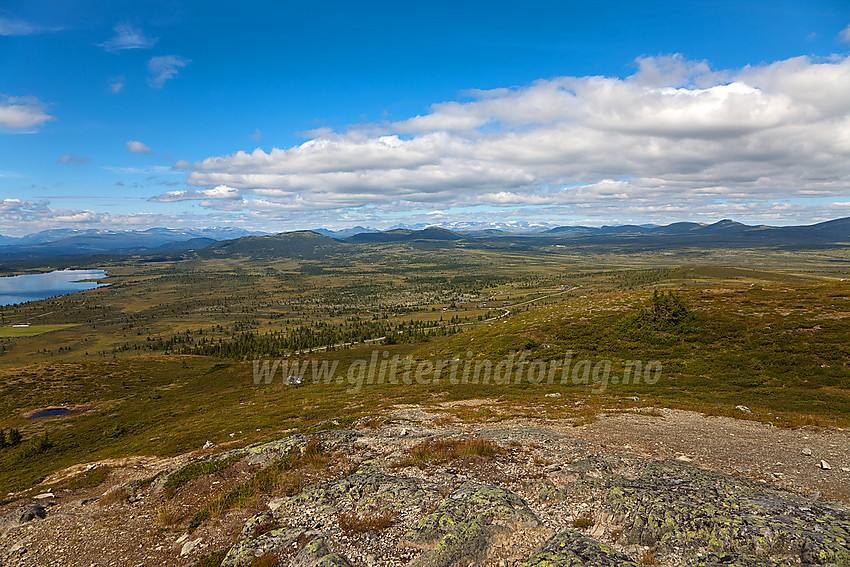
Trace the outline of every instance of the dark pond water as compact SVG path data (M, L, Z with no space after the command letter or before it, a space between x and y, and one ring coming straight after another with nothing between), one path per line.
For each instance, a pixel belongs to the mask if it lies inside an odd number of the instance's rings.
M30 419L49 417L64 415L71 413L71 409L59 408L49 409L43 410L32 415Z
M103 270L55 270L54 272L4 277L0 277L0 305L10 305L64 295L96 288L106 285L95 282L81 280L102 279L108 274Z

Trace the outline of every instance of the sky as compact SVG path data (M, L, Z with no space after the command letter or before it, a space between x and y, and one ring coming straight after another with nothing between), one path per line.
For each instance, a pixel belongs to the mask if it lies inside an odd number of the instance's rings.
M180 1L0 0L0 234L21 235L51 228L128 229L230 226L269 232L310 228L388 227L420 224L465 227L486 223L557 226L733 220L776 225L808 224L850 215L850 2L844 0L539 1L393 2L225 0Z

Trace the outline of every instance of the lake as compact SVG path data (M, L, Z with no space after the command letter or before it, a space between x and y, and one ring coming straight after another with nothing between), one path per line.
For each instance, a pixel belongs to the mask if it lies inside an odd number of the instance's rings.
M74 293L108 285L90 281L79 281L83 280L100 279L107 275L105 270L57 270L48 273L30 274L4 277L0 277L0 305L11 305Z

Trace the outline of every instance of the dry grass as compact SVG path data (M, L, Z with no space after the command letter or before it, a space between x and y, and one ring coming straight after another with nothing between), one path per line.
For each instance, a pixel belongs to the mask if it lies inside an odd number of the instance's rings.
M303 473L297 469L293 471L287 471L280 475L277 479L272 493L287 496L293 496L302 490L307 483L307 479Z
M326 451L317 437L313 437L299 449L295 449L283 458L255 472L248 480L209 502L206 507L196 513L190 521L188 527L190 533L207 519L221 515L223 512L250 504L262 493L273 494L277 492L292 495L302 488L307 481L307 477L301 471L305 469L318 470L326 470L336 455Z
M656 554L655 550L646 550L642 555L640 559L639 564L643 566L651 566L660 565L660 562Z
M475 439L452 440L448 439L428 440L412 447L408 452L408 456L401 460L397 465L401 467L408 466L421 466L429 463L436 464L451 461L457 459L482 459L493 458L505 452L502 448L488 440L475 438Z
M280 528L280 524L278 522L275 518L270 518L255 526L251 537L256 538L269 532L276 529Z
M379 531L385 529L394 524L397 516L396 512L392 510L387 510L380 513L360 515L354 512L340 512L337 517L340 528L345 534L350 535L372 531Z
M156 519L158 524L164 527L168 527L178 524L181 518L181 515L178 508L167 503L162 503L158 508L156 514Z
M357 427L359 429L375 429L381 427L384 423L379 419L374 417L370 417L361 420L358 422Z
M533 457L533 461L536 467L544 467L549 465L553 463L552 462L545 458L539 455L534 455Z
M251 567L276 567L279 565L279 561L277 557L273 555L264 555L266 556L258 557L254 558L251 563Z
M101 507L109 506L127 501L128 495L124 489L115 489L113 490L109 490L98 499L98 505Z
M319 439L315 437L307 442L301 449L300 453L293 456L293 461L289 467L294 469L303 467L312 468L321 468L328 464L332 459L332 455L324 449Z
M590 512L584 512L576 517L571 523L574 528L578 529L585 530L593 526L595 523L593 516Z

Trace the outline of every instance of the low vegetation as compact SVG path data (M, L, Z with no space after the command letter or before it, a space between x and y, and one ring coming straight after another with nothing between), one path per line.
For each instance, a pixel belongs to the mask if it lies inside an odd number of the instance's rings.
M422 467L431 464L439 464L458 459L476 459L481 458L486 459L493 458L505 452L505 450L490 441L483 439L473 438L469 439L430 439L414 446L409 450L407 456L397 463L399 467L412 466Z
M386 511L367 514L358 514L352 511L346 511L340 512L337 516L338 523L342 532L348 535L353 535L373 531L380 531L389 527L395 523L397 515L393 510L384 510Z
M192 480L205 476L210 475L227 468L239 460L237 456L194 462L187 465L169 476L163 487L163 495L168 499L172 498L175 492L178 488Z
M248 480L214 499L192 517L188 526L189 532L193 531L208 519L232 509L244 506L252 502L260 493L273 494L281 493L291 495L303 486L299 470L305 468L319 469L330 463L332 455L323 448L320 441L314 438L307 442L303 447L294 449L281 459L256 471Z
M209 553L199 556L193 564L197 567L219 567L223 561L229 550L229 548L226 549L213 551Z
M570 525L575 528L581 530L585 530L590 528L594 526L595 522L593 515L589 512L584 512L575 518L574 518Z
M106 507L125 502L127 501L128 497L127 491L121 488L117 488L108 491L98 499L98 505L101 507Z

